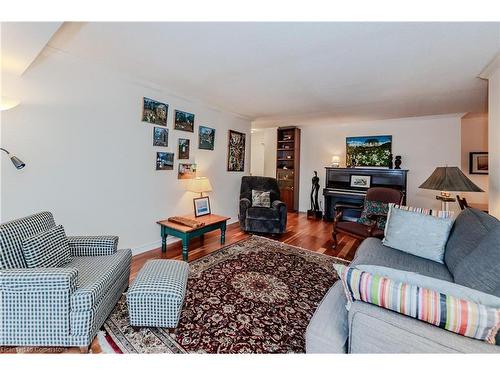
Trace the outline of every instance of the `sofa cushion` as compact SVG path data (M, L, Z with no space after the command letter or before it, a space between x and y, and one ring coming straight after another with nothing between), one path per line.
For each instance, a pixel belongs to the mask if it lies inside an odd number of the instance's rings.
M26 238L30 237L36 234L54 227L55 223L51 212L41 212L36 214L4 223L0 225L0 269L26 268L26 262L22 250L22 241Z
M446 245L445 254L445 263L452 274L455 275L455 269L462 260L475 249L483 237L500 222L492 216L478 210L470 208L464 210L457 216Z
M113 255L89 257L85 256L81 257L75 257L64 267L73 267L78 269L78 277L77 290L71 295L71 310L86 310L91 309L98 304L100 300L120 277L124 272L128 272L131 256L129 250L118 250Z
M399 208L390 205L383 244L414 255L429 259L437 262L444 263L444 253L447 240L453 224L453 219L437 217L427 214Z
M333 264L342 282L347 298L350 302L357 301L367 302L417 319L458 334L486 342L490 344L500 344L496 342L496 336L500 326L500 309L486 306L449 295L446 295L430 289L408 284L339 264Z
M247 211L247 217L248 219L259 220L274 220L278 221L279 219L279 211L275 209L271 208L257 207L250 207Z
M23 240L22 247L24 257L28 268L45 267L59 267L69 262L71 258L69 244L63 227L60 225L34 235Z
M491 294L494 293L498 296L500 285L500 223L495 228L489 231L479 243L479 245L469 254L465 256L461 262L456 266L454 274L454 279L456 283Z
M337 281L330 289L324 297L314 314L307 327L305 336L306 344L306 353L346 353L346 344L348 336L347 315L347 311L345 307L347 303L347 299L340 281Z
M357 222L343 221L336 224L336 229L342 230L362 237L368 237L369 235L368 231L370 227L366 225ZM371 234L372 237L382 238L384 234L383 230L378 228L374 228Z
M453 281L453 278L445 265L423 258L406 253L383 245L380 239L374 238L368 238L362 242L356 252L356 255L351 265L354 266L361 264L379 265L402 270L414 272L424 275L449 281Z

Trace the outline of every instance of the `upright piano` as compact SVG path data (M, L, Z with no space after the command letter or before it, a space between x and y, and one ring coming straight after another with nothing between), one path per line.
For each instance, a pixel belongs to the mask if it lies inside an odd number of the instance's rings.
M404 193L403 204L406 204L407 180L408 170L398 169L356 168L343 168L325 167L326 171L326 176L325 187L323 190L325 205L324 220L333 221L335 214L335 205L338 203L354 205L363 205L366 194L367 188L357 187L351 186L351 176L370 176L370 187L387 187L397 189ZM353 220L357 219L360 213L359 210L345 210L344 213L345 218Z

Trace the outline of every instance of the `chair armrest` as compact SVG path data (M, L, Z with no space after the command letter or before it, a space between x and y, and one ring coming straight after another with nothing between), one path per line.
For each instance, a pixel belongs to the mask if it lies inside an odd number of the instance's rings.
M251 201L247 198L241 198L239 202L239 212L238 216L241 228L245 228L245 223L247 209L251 207Z
M78 270L75 268L25 268L23 269L8 269L0 270L0 291L5 292L22 292L26 291L30 292L57 291L66 290L73 294L77 287Z
M286 211L286 204L283 202L279 200L276 200L272 202L272 206L271 207L278 210L282 208L283 207Z
M70 251L72 256L97 256L110 255L116 253L119 237L117 236L68 236Z

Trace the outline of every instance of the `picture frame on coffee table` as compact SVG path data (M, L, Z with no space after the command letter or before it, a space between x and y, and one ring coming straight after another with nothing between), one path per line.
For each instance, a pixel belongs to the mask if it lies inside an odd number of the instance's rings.
M208 196L204 197L200 197L196 198L193 199L195 217L198 217L207 215L211 214L210 201Z

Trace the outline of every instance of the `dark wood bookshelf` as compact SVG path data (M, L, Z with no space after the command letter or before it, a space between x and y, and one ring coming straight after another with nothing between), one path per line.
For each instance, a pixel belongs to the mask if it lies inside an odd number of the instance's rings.
M280 190L281 200L286 204L289 211L293 212L298 211L299 205L300 149L300 139L301 133L299 128L295 127L280 127L277 131L277 149L276 176Z

